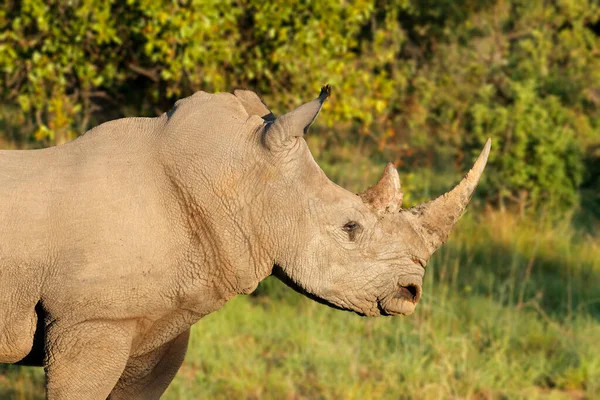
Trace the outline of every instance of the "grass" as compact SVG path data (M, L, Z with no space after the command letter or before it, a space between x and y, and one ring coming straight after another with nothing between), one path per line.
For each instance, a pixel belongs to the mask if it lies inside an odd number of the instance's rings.
M426 275L423 298L415 313L408 317L370 319L330 309L303 298L269 277L252 296L238 296L219 311L206 317L194 326L186 362L166 394L165 399L229 398L352 399L427 399L450 398L490 399L518 398L600 399L600 249L595 239L579 235L567 226L541 227L539 222L520 221L509 215L488 211L479 217L466 216L449 242L433 258ZM10 367L0 371L0 398L29 399L43 398L43 377L40 370Z
M600 397L600 314L597 306L600 301L600 252L593 241L583 242L567 235L558 235L566 228L557 228L534 235L527 224L518 224L511 216L489 213L484 217L490 224L484 225L473 219L464 220L458 232L445 249L435 256L425 282L425 295L415 314L409 317L368 319L326 308L301 297L274 281L267 281L256 296L237 298L196 325L185 364L165 397L169 399L190 398L229 398L416 399L462 398L481 399L522 398L591 399Z
M527 220L479 208L471 208L447 243L433 256L425 278L424 295L414 315L407 317L369 319L323 307L293 292L269 277L252 296L237 296L221 310L206 317L194 326L186 361L164 397L168 399L212 398L217 399L457 399L591 399L600 398L600 244L592 229L577 230L569 222L551 224L542 219ZM0 366L0 399L40 399L44 398L42 370ZM354 190L373 184L383 167L353 160L356 154L349 151L346 157L329 163L325 154L320 154L320 162L331 177ZM408 201L413 203L441 192L448 181L430 172L430 178L419 181L415 175L403 176Z

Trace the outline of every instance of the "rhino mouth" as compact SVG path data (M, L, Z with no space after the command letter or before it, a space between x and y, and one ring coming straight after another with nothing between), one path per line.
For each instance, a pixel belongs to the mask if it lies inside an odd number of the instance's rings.
M422 293L422 282L409 282L400 284L396 292L382 300L379 303L380 312L385 313L385 315L408 315L413 313L419 300L420 300Z
M377 300L377 309L380 316L410 315L415 309L417 304L421 297L422 291L421 283L414 282L401 285L397 291L391 295L383 299ZM280 266L275 265L272 271L272 275L276 277L290 288L314 301L334 309L353 312L361 316L373 316L378 314L368 313L368 314L354 309L344 308L338 305L316 295L308 291L287 276Z

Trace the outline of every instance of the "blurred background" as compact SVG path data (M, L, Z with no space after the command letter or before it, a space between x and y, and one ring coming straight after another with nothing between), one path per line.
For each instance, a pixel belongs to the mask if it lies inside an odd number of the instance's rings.
M387 161L393 161L400 171L407 207L450 190L468 169L488 137L492 137L492 154L475 199L446 245L433 256L425 280L423 300L410 317L369 319L315 305L269 277L251 296L240 296L195 325L185 364L164 398L265 399L427 399L450 398L487 399L523 398L600 399L600 26L600 3L596 0L366 0L346 1L274 0L167 1L163 0L2 0L0 11L0 149L31 149L63 144L100 123L120 117L161 115L178 99L199 90L211 92L247 88L257 91L277 116L317 96L323 83L332 84L333 93L307 139L314 156L333 181L355 192L374 184ZM0 365L0 399L43 399L43 370Z

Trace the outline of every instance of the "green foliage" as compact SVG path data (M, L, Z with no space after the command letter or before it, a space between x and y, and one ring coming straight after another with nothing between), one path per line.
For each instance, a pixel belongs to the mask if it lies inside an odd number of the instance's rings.
M336 128L323 146L351 142L377 160L390 159L402 168L437 165L442 159L462 168L472 160L473 148L490 135L494 140L490 173L486 175L488 200L525 210L565 211L576 203L583 176L583 154L600 143L600 8L595 0L564 0L553 2L536 2L520 0L489 0L419 1L359 0L351 2L294 1L128 0L78 0L74 1L8 0L0 12L0 87L5 104L0 107L0 137L8 147L41 146L63 143L96 124L120 116L155 115L168 109L173 101L196 90L221 91L245 86L257 90L278 114L297 105L326 82L334 85L334 93L320 122L322 128Z
M481 101L473 105L469 111L472 119L472 131L478 147L490 136L495 138L495 146L500 150L492 153L490 159L490 167L496 171L487 178L488 185L502 207L504 207L506 197L519 205L522 213L529 204L537 206L541 204L550 209L573 207L577 201L577 190L582 181L583 167L581 144L573 128L574 122L567 108L563 107L557 97L552 95L540 99L532 84L526 85L515 83L511 89L514 97L506 107L490 101L490 92L494 90L491 86L485 87L481 95Z

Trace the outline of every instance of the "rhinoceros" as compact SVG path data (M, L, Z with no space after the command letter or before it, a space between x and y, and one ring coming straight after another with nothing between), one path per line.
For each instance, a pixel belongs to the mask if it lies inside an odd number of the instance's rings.
M46 388L48 399L152 399L161 397L185 358L190 326L237 295L251 293L260 281L273 274L316 301L367 316L411 314L422 294L422 279L430 256L441 246L466 207L485 167L490 147L489 139L471 171L454 189L432 201L407 209L401 208L403 195L397 170L388 163L379 182L357 195L333 184L315 162L303 138L331 91L326 85L318 97L277 119L254 92L245 90L213 94L199 92L176 102L171 111L155 118L125 118L101 124L66 145L39 150L0 152L0 362L44 366L47 379Z

